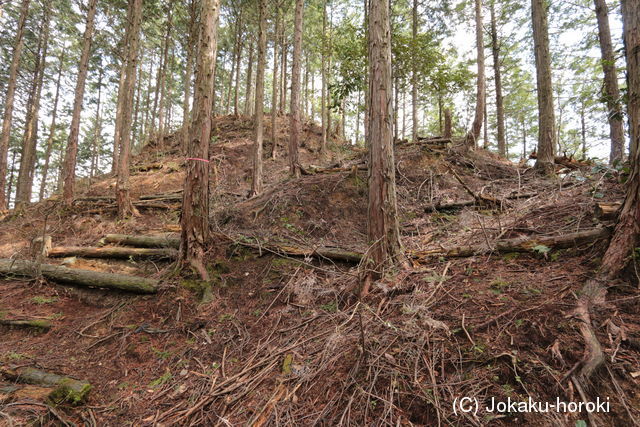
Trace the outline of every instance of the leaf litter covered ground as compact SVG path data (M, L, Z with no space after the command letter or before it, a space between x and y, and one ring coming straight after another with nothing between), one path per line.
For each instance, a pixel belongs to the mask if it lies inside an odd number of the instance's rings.
M211 146L214 237L209 255L213 282L207 287L191 277L177 275L170 263L133 260L49 259L72 267L163 278L158 295L141 296L65 286L41 280L3 279L0 300L2 319L42 318L54 324L48 332L0 326L0 367L30 366L89 381L94 385L87 402L77 407L43 401L46 392L35 387L4 394L0 379L0 419L9 424L162 425L575 425L581 421L612 425L634 425L639 414L640 326L635 272L609 290L608 304L596 313L596 330L608 361L587 390L579 390L564 376L582 359L584 349L572 311L585 280L594 274L607 242L589 242L559 250L541 246L532 252L491 253L496 239L562 235L609 225L593 217L595 201L619 201L623 195L617 171L591 167L564 172L556 180L540 179L528 167L511 164L481 150L469 153L428 144L398 144L396 157L400 223L404 244L413 261L412 270L391 272L360 300L358 266L316 257L292 257L273 250L272 243L306 248L333 247L366 252L367 175L361 166L364 154L336 142L325 156L318 154L320 135L315 124L307 124L301 158L309 174L295 180L288 177L283 149L287 136L287 119L279 120L280 147L276 160L265 160L267 190L259 197L247 199L250 183L251 121L224 116L215 120L216 137ZM173 135L161 146L146 146L133 163L132 190L135 197L161 194L155 207L141 207L142 217L117 222L112 201L103 197L113 193L113 176L82 183L83 192L73 209L65 209L53 198L19 212L9 212L0 225L0 256L29 259L29 242L44 233L52 235L54 246L93 246L107 233L158 234L177 232L183 161L176 150L178 137ZM532 398L538 401L611 399L611 412L607 414L479 414L454 415L452 401L466 395L483 401ZM432 210L434 206L473 199L471 192L502 200L501 208L482 206ZM419 255L469 245L484 247L483 255L461 258Z

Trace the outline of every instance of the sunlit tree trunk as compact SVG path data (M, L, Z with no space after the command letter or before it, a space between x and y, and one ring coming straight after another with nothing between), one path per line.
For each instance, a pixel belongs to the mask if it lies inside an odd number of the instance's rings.
M369 88L371 104L369 123L369 164L368 233L370 261L368 265L368 273L362 293L366 294L370 280L379 278L388 267L402 261L403 257L399 234L397 211L393 141L392 115L391 40L388 1L371 1L369 8Z
M5 191L6 189L6 183L8 152L13 114L18 72L24 43L24 32L27 18L29 12L30 0L23 0L20 9L20 15L14 41L14 46L12 56L12 61L9 68L9 73L3 116L2 127L0 131L0 210L4 209L8 204L8 196Z
M85 30L83 36L82 51L79 65L79 69L75 92L71 124L69 136L66 148L63 177L64 181L63 194L64 205L70 206L73 201L75 186L75 171L77 158L81 115L86 79L88 71L88 64L94 29L97 0L89 0Z
M254 52L254 48L253 44L250 44L249 48L248 65L246 82L245 89L245 93L244 114L248 116L252 116L252 105L251 101L253 96L253 72Z
M264 80L266 57L266 34L267 30L266 15L266 0L260 0L259 5L259 21L258 44L258 63L256 73L255 115L255 135L253 159L253 171L251 195L253 196L262 193L263 189L263 169L262 164L264 123L263 125L264 113Z
M98 169L99 161L100 138L101 132L101 102L102 86L104 71L102 68L99 72L99 76L97 84L98 88L96 111L94 119L94 131L92 147L92 154L90 172L90 179L96 175Z
M547 11L547 2L543 0L532 0L532 15L534 46L537 82L539 130L536 168L546 174L552 173L554 169L554 162L556 142L555 131L555 119L553 93L551 73L551 60L549 46Z
M291 112L290 119L291 119L290 132L289 148L288 152L290 173L296 177L300 177L301 171L299 160L299 150L301 127L301 120L300 103L302 40L303 22L304 0L296 0L295 12L294 35L294 43L292 71L291 105L290 108Z
M467 134L465 140L466 147L475 148L480 137L484 119L485 104L486 98L485 63L484 48L484 36L482 10L482 0L475 0L475 21L476 39L477 61L476 103L475 114L471 128Z
M199 49L196 76L194 104L190 129L190 138L187 153L186 169L181 218L181 227L180 264L192 266L203 280L208 280L209 275L204 264L205 249L209 234L209 147L211 136L212 104L212 95L214 87L214 78L217 42L217 25L219 13L219 0L201 0L201 8Z
M272 150L271 157L275 160L277 149L277 123L278 107L277 109L278 101L278 68L279 64L278 57L278 39L280 31L280 15L278 6L274 5L275 24L274 27L273 50L273 65L272 88L271 108L270 112L271 116L271 132Z

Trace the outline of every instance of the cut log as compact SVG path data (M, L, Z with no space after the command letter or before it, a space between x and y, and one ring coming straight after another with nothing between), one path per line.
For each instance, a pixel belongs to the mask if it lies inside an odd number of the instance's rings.
M304 175L325 174L329 173L350 172L365 171L369 168L364 164L359 164L346 167L338 167L322 168L311 166L307 169L301 170L302 174Z
M134 276L77 269L73 269L57 265L47 264L39 264L34 262L23 260L0 259L0 275L14 275L26 277L37 277L41 275L48 279L59 282L64 283L87 287L96 287L122 290L137 293L157 293L158 280Z
M452 211L461 209L468 206L472 206L476 204L476 200L468 200L464 201L459 201L448 203L440 204L442 203L430 204L424 207L426 213L429 213L437 211ZM520 193L518 194L514 194L503 198L506 200L512 200L529 198L538 195L538 193Z
M536 247L561 248L567 248L609 237L611 232L609 228L598 228L557 236L540 236L534 237L526 236L512 239L500 240L493 243L491 248L485 245L456 247L448 249L438 249L423 251L412 252L411 256L417 259L421 259L433 256L458 257L468 257L478 255L482 255L497 252L505 253L512 252L532 252L536 250Z
M617 216L619 210L622 204L621 202L600 202L595 204L594 212L597 219L604 220L615 220Z
M48 257L73 257L71 256L90 258L105 258L118 259L141 258L166 259L175 259L177 256L177 250L169 248L138 248L116 247L55 247L49 250Z
M137 235L109 234L104 237L103 241L106 243L117 244L142 248L179 248L180 244L180 239L179 237L164 235L159 236Z
M7 378L16 381L39 386L52 387L53 391L49 395L49 399L55 403L69 403L75 405L81 404L86 398L92 387L90 383L69 377L63 376L29 367L12 367L0 366L0 373Z
M12 327L31 328L39 329L43 330L47 330L51 328L51 322L45 319L26 319L22 320L12 319L5 319L0 316L0 325Z

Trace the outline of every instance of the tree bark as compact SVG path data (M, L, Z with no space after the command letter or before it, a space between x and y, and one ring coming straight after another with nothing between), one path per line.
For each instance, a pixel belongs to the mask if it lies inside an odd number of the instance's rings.
M452 116L451 111L449 108L445 108L447 109L444 109L444 128L443 137L449 140L452 136Z
M262 159L263 155L264 111L264 80L266 57L266 0L260 0L259 5L259 21L258 44L258 63L256 75L255 116L255 135L253 159L253 174L251 196L259 195L263 190L263 163Z
M495 9L495 0L491 0L490 4L491 24L491 29L492 49L494 65L494 74L496 95L497 133L497 138L498 152L501 157L506 157L505 125L504 110L504 101L502 91L502 78L500 54L500 45L498 37Z
M99 71L98 86L98 92L96 110L94 124L94 136L92 147L92 155L90 173L90 180L94 177L98 169L99 161L99 149L101 130L101 104L102 84L104 71L102 69Z
M277 139L277 120L278 111L277 107L278 103L278 68L279 64L278 57L278 38L280 30L280 15L278 5L274 4L275 23L274 27L273 50L273 74L272 87L271 110L270 109L271 117L271 131L272 151L271 155L272 159L276 159Z
M132 258L137 259L141 258L164 259L173 259L177 257L177 251L173 249L163 248L133 248L111 247L53 247L48 252L48 256L53 258L60 257L76 257L95 258L118 259L128 259Z
M296 0L295 12L294 35L294 45L292 67L291 109L291 117L289 148L288 153L290 174L296 177L300 177L300 173L299 150L301 126L300 119L301 119L300 104L300 89L302 40L303 22L304 0Z
M384 269L403 260L402 247L400 243L396 195L392 119L391 36L389 18L389 7L387 2L371 1L369 5L369 38L368 42L370 110L368 138L369 154L369 166L368 229L369 251L371 263L367 274L369 281L381 277ZM365 295L367 290L365 285L362 291Z
M117 170L119 159L119 148L120 134L122 127L122 108L124 101L124 96L125 62L124 57L121 62L121 66L119 75L118 90L116 105L114 133L114 140L112 158L111 173L114 174ZM130 21L130 16L127 14L127 20ZM147 127L145 123L145 131ZM150 93L150 86L149 91Z
M211 135L212 103L212 96L214 85L214 75L217 45L217 27L219 12L219 0L202 0L201 13L199 51L196 78L194 108L190 130L190 143L188 147L188 158L186 169L181 220L181 236L180 261L182 265L190 264L205 281L209 276L204 264L204 257L209 234L209 147Z
M116 244L144 248L174 248L178 249L180 245L180 239L164 235L156 236L134 235L112 234L107 234L103 240L106 243Z
M608 118L610 131L611 145L609 162L612 164L617 161L621 161L624 153L624 136L623 115L620 100L620 90L619 90L617 73L609 23L608 8L605 0L594 0L597 20L603 70L604 74L604 92L608 113Z
M24 135L21 155L21 159L16 188L16 195L15 202L16 208L29 204L31 200L35 166L38 136L38 123L44 74L46 66L46 61L50 30L51 6L50 2L46 2L43 6L44 10L43 22L41 27L34 67L34 74L32 88L27 106L27 111Z
M142 15L142 0L131 0L129 4L130 16L125 36L125 45L127 49L126 61L123 65L125 69L125 78L123 88L124 101L122 105L122 115L119 148L119 156L116 187L116 201L118 209L118 217L122 219L132 214L138 216L138 211L132 204L129 192L129 185L131 140L132 106L135 87L137 65L139 60L139 44Z
M245 93L244 114L247 116L252 116L252 109L251 100L253 96L252 92L253 88L253 73L254 51L254 46L251 42L249 46L248 67L247 72L245 89Z
M9 68L9 75L6 92L2 126L0 133L0 210L5 209L8 205L8 197L11 195L6 194L6 183L7 167L9 143L13 116L15 94L17 83L18 70L20 63L24 42L24 33L26 22L29 12L30 0L23 0L21 5L19 18L14 41L14 47L12 55L12 61Z
M167 86L166 82L167 80L168 56L170 45L172 41L171 37L173 25L173 10L174 1L170 0L167 6L167 12L166 31L163 45L162 62L162 67L160 71L160 91L159 98L158 121L158 145L162 150L164 147L165 125L165 106L167 95Z
M79 69L75 92L71 125L66 150L63 175L64 177L63 200L65 205L70 206L73 200L75 185L75 171L77 158L81 115L86 79L88 71L89 54L90 54L93 36L96 12L97 0L89 0L85 29L83 37L82 51L79 65Z
M321 145L320 149L321 153L326 152L327 140L327 99L326 95L327 91L327 76L326 63L327 49L326 42L327 12L327 0L324 0L323 5L322 43L321 66L321 77L322 85L321 92L321 124L322 130Z
M417 142L418 134L418 77L417 73L418 61L414 60L412 62L412 142ZM417 54L418 20L418 0L413 0L412 17L412 32L413 50L414 54Z
M51 120L44 159L44 163L42 171L41 183L39 193L39 201L44 199L48 175L50 160L55 134L59 100L62 72L63 74L64 64L65 50L61 48L59 60L59 67L53 104L51 116Z
M476 104L474 120L470 130L467 134L465 141L466 146L470 148L475 148L480 137L483 123L485 107L486 93L485 66L484 43L483 38L484 32L483 28L482 5L482 0L475 0L475 18L477 61L477 76L476 99Z
M58 265L44 264L24 260L6 259L0 259L0 275L14 275L34 278L41 275L48 279L64 283L87 287L96 287L121 290L138 293L157 293L158 280L120 274L99 272L91 270L72 269Z
M189 5L189 30L186 49L186 60L184 84L183 113L182 139L181 144L181 149L182 153L186 153L186 148L189 141L190 105L193 72L194 52L194 47L196 40L196 35L197 31L196 24L196 10L197 4L196 0L190 0Z
M244 44L243 41L243 25L238 25L238 47L236 61L235 72L234 95L234 106L233 110L236 117L239 115L239 96L240 76L240 72L242 56ZM242 9L239 14L242 18Z
M537 82L538 115L539 119L538 155L535 167L546 175L554 172L554 160L556 147L554 106L551 70L551 59L549 45L547 10L547 0L532 0L532 19Z

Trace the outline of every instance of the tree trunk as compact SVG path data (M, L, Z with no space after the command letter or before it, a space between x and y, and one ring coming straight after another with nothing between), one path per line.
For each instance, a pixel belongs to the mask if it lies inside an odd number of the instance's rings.
M263 125L264 113L264 80L266 57L266 34L267 30L266 13L266 0L260 0L259 5L259 21L258 44L258 62L256 76L255 116L255 135L253 159L253 174L251 196L259 195L263 190L263 169L262 164L264 123Z
M279 64L278 57L278 38L280 30L280 13L277 5L275 5L275 19L273 46L273 73L272 88L271 111L270 109L271 117L271 131L272 151L271 155L272 159L276 159L277 139L277 122L276 122L278 110L277 111L278 99L278 68Z
M417 73L418 61L414 60L412 62L412 142L417 142L418 134L418 77ZM418 19L418 0L413 0L412 17L412 35L413 47L412 51L417 54Z
M194 51L194 46L196 39L196 24L197 4L196 0L190 0L189 7L189 32L186 49L186 60L184 84L183 113L182 138L181 143L181 152L185 154L189 139L189 133L188 129L190 121L190 102L192 83Z
M125 71L124 58L121 64L118 87L118 94L116 104L114 132L114 140L112 156L111 174L116 173L118 165L119 155L119 150L120 132L122 128L122 106L124 102L124 97L120 95L124 93L124 85ZM155 116L151 119L155 121ZM127 20L129 20L129 16L127 16Z
M369 122L369 162L368 239L371 246L369 250L371 262L367 275L371 280L381 277L385 268L402 261L403 257L399 234L397 211L393 142L391 90L392 86L391 71L391 38L389 18L389 7L387 2L371 1L369 7L369 39L368 43L369 67L369 88L371 107ZM366 294L366 284L362 292Z
M491 0L490 6L491 22L491 31L492 49L494 65L494 73L496 97L497 131L497 138L498 152L501 157L506 157L506 152L504 108L504 103L502 91L502 84L500 52L500 48L497 31L497 26L495 12L495 0Z
M451 111L449 108L445 108L447 109L444 109L444 128L443 137L446 138L450 139L452 136L452 116Z
M294 32L294 43L292 71L291 106L290 105L291 114L291 118L289 148L289 165L290 173L296 177L300 177L299 149L301 128L300 95L300 89L302 42L303 22L304 0L296 0Z
M477 60L477 83L475 117L472 126L465 139L466 146L470 148L475 148L480 137L482 128L485 108L486 92L485 67L484 44L483 38L484 32L483 28L482 5L482 0L475 0L475 16L476 38Z
M46 149L39 193L39 201L44 199L48 175L51 155L55 134L59 100L62 72L63 74L64 64L65 50L61 48L59 60L59 68L56 83L56 87L53 106L51 116L51 122L49 128L49 133L47 141Z
M169 55L169 50L172 39L171 37L173 24L173 7L174 1L170 0L167 6L167 11L166 32L163 45L162 62L162 66L160 70L160 88L159 97L158 120L158 134L157 138L160 149L164 149L165 123L165 105L167 96L166 91L167 93L167 72Z
M32 89L27 106L27 113L22 148L21 159L16 188L16 195L15 202L16 208L30 203L31 199L35 167L38 136L38 122L43 82L44 74L46 66L46 61L50 28L51 8L50 1L43 5L45 10L38 43L38 47L34 67L34 73Z
M322 83L321 94L321 125L322 129L321 148L321 153L326 152L327 138L327 132L326 128L327 124L327 102L326 95L327 87L326 64L326 38L327 16L327 0L324 0L323 5L322 43L321 66L321 79Z
M23 0L20 10L20 15L14 41L14 47L12 55L12 61L9 70L9 74L5 99L2 127L0 131L0 210L5 209L8 205L8 198L11 194L5 194L6 182L8 153L12 122L16 87L17 83L18 70L20 63L24 42L23 36L29 11L30 0Z
M609 279L619 276L629 260L633 250L637 247L640 234L640 150L635 149L631 158L631 173L627 181L627 187L626 196L621 209L619 219L612 239L603 259L602 271ZM624 32L624 40L627 63L628 113L631 142L632 146L638 147L640 140L640 11L635 1L622 0L622 9Z
M132 235L112 234L107 234L103 240L107 243L130 246L145 248L174 248L178 249L180 245L180 239L164 235L158 236Z
M235 72L234 95L234 116L238 117L239 111L239 96L240 76L240 72L242 56L244 44L243 41L243 26L239 24L238 31L238 48L236 62ZM242 10L241 12L240 12L242 17Z
M246 79L245 92L245 96L244 111L245 115L250 116L252 115L251 105L253 84L252 85L253 75L254 49L253 43L250 43L249 47L248 66Z
M282 28L282 36L281 57L282 61L281 68L281 85L280 108L280 113L282 114L286 113L287 91L288 86L287 79L288 76L287 71L288 51L288 47L286 35L286 28L283 24ZM286 24L286 12L283 18L284 24Z
M101 272L90 270L73 269L58 265L44 264L24 260L6 259L0 259L0 274L5 275L15 275L27 277L37 277L41 275L48 279L60 282L87 287L96 287L121 290L138 293L157 293L158 280L120 274Z
M143 258L162 259L173 259L177 257L177 250L168 248L133 248L111 247L54 247L49 250L47 255L52 258L67 257L101 258L112 259L128 259L132 258L137 259Z
M212 102L211 94L214 88L214 77L217 43L217 27L219 12L219 0L202 0L201 13L199 51L196 78L194 106L190 131L190 141L187 154L190 160L187 161L185 179L181 220L181 236L180 261L182 265L190 264L198 273L203 280L208 280L208 273L204 264L204 257L209 234L209 147L211 134Z
M606 0L594 0L599 33L599 37L603 70L604 74L604 93L608 111L608 117L611 141L611 145L609 162L612 164L617 161L621 161L624 153L624 134L623 115L620 100L620 94L614 53L612 44Z
M79 70L75 92L71 125L66 150L63 175L64 179L63 198L65 205L70 206L73 200L75 185L75 172L78 149L80 121L83 102L86 79L88 71L88 65L94 29L97 0L89 0L88 7L85 31L83 37L82 52L79 65Z
M94 123L94 138L92 146L92 155L90 173L90 179L94 177L98 168L99 160L99 147L101 131L101 118L100 114L102 86L103 76L104 72L102 69L99 71L98 86L98 94L97 101L95 118Z
M538 155L535 167L545 174L553 173L554 169L555 146L556 148L553 90L551 72L551 58L549 48L547 9L547 2L543 0L532 0L532 19L537 82L539 127L538 147L537 151Z
M127 49L126 61L124 65L125 69L125 78L123 90L124 101L122 105L122 128L120 132L119 150L120 152L118 164L116 190L116 199L118 210L118 217L122 219L132 214L139 215L137 210L132 204L129 192L129 176L131 140L132 106L134 93L139 51L140 29L142 17L142 0L133 0L129 3L130 17L125 35L125 45Z

